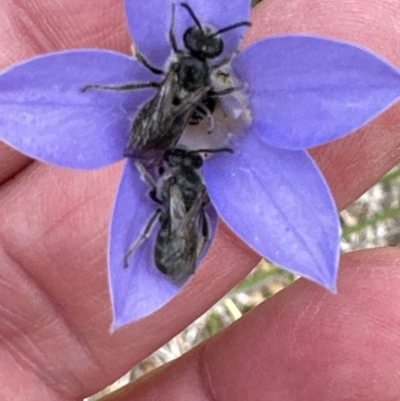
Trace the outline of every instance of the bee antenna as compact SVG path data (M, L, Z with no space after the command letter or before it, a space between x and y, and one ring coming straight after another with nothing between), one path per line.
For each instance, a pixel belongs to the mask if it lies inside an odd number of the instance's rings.
M250 26L252 25L251 22L247 21L242 21L226 27L222 28L211 35L209 36L212 37L213 37L224 32L235 29L242 26Z
M196 16L194 12L190 6L186 3L183 2L179 4L186 9L194 21L201 31L202 32L204 33L203 28L200 22Z

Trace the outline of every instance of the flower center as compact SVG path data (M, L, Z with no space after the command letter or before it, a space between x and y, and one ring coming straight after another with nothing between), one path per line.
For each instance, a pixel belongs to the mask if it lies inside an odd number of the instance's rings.
M178 144L186 147L190 149L210 148L219 148L227 146L232 146L236 136L243 132L243 127L247 125L251 124L251 114L248 104L244 85L234 76L229 64L215 70L212 75L212 88L213 92L220 93L230 88L236 88L233 92L224 95L212 96L203 100L202 105L206 107L211 114L199 113L198 118L190 125L186 128ZM198 115L194 112L194 116Z

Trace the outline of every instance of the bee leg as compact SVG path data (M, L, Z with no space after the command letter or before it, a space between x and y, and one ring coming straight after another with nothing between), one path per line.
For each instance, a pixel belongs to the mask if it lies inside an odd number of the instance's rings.
M156 189L157 187L157 185L154 179L139 160L135 160L135 165L139 172L142 180L147 182L152 188L152 189Z
M155 74L160 74L158 75L164 74L163 70L153 66L138 49L135 48L135 55L138 61L142 63L142 64L152 72Z
M132 83L121 85L113 85L93 84L89 84L81 88L80 89L81 92L85 92L89 89L115 90L117 91L132 90L146 88L160 88L161 84L157 82L145 82L141 83Z
M157 196L157 192L156 188L155 188L151 190L149 194L150 198L155 202L162 205L163 203Z
M224 89L220 91L216 91L210 90L209 92L209 96L216 97L224 96L232 93L236 91L242 90L244 88L241 86L239 87L229 87Z
M142 180L148 182L149 184L152 188L149 194L151 199L155 202L162 205L162 201L157 197L157 185L154 179L149 172L148 172L140 161L136 160L135 163L136 167L138 170L140 174Z
M158 209L153 215L147 224L142 234L138 240L134 243L125 255L124 258L124 267L127 268L129 264L129 258L140 246L145 241L149 238L154 228L156 223L162 212L162 210Z
M210 110L204 105L200 103L196 106L196 111L202 115L204 119L205 118L208 117L208 126L207 133L210 134L214 131L215 125L214 117L213 116Z

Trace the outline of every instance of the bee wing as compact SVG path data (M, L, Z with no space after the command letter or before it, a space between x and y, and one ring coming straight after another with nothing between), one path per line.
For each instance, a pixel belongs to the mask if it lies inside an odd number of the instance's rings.
M207 93L211 86L205 86L192 91L185 90L179 82L178 77L175 71L171 70L167 74L159 91L160 98L158 101L158 107L164 108L166 114L173 115L179 115L193 112L193 111L197 105Z
M166 76L161 86L155 96L145 104L139 111L133 123L129 139L125 148L124 155L130 157L148 159L148 153L164 147L159 147L159 143L162 139L167 128L166 126L172 112L174 94L177 90L176 86L177 84L175 74L169 72Z
M205 230L206 219L206 215L203 208L205 203L208 198L205 191L201 191L189 210L190 211L186 211L181 191L177 185L171 185L169 189L169 204L168 211L169 215L166 220L165 229L162 233L159 233L159 240L156 246L156 258L159 262L157 266L162 271L167 274L178 284L183 283L188 277L194 273L197 259L203 249L208 237L204 234L208 229L208 225Z
M185 91L179 82L175 71L170 70L167 74L157 94L148 102L144 105L137 115L134 121L129 139L125 149L124 156L147 159L149 152L153 154L159 151L175 145L189 122L189 120L197 105L208 91L209 87L205 86L194 91L190 92Z
M174 226L174 233L176 237L181 237L188 241L195 242L196 245L193 252L194 263L202 251L209 236L209 226L208 217L204 210L204 192L201 192L191 206L190 210L183 215L179 214L179 219L176 213L175 218L175 225L171 218L171 227Z
M184 220L187 215L186 209L182 193L178 185L171 185L169 188L169 202L168 209L170 218L171 232L175 232L179 230L183 220Z
M209 217L205 210L204 211L204 207L199 214L197 222L198 241L196 254L198 258L200 256L207 242L210 238L211 234L211 225Z
M209 217L204 208L210 201L205 186L199 194L197 199L192 206L190 212L195 216L197 237L198 237L197 246L196 257L200 256L207 242L211 236L211 225Z
M167 216L164 224L158 234L155 252L155 257L158 268L163 272L172 278L175 283L180 284L184 282L194 271L197 257L197 240L196 221L190 213L187 213L183 198L182 193L178 185L171 185L168 189L168 204L166 210Z

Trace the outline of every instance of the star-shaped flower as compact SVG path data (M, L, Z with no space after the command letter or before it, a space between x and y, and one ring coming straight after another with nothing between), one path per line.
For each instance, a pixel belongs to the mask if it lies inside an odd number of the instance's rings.
M291 271L311 279L331 289L335 289L339 255L340 227L336 208L325 179L305 149L337 139L361 127L393 104L400 97L400 72L386 61L367 50L351 44L324 38L301 35L286 35L262 40L243 50L230 63L230 73L241 86L247 102L240 110L246 118L238 118L238 123L225 126L223 119L218 122L219 131L225 131L235 154L220 153L205 161L204 178L213 207L208 210L215 233L216 213L250 246L262 256ZM94 90L82 93L81 89L90 83L119 84L160 80L133 57L110 51L95 49L82 49L46 54L15 65L0 75L0 138L17 149L36 159L60 166L81 169L101 168L122 159L130 128L139 108L155 94L154 88L123 92ZM132 160L128 160L118 192L111 225L109 259L109 272L114 314L114 327L118 327L148 314L159 308L181 289L155 268L153 259L154 235L131 256L129 269L123 267L124 256L132 243L138 239L158 205L149 198L149 185L142 180ZM151 63L160 68L168 68L171 51L168 35L171 21L172 1L152 0L141 2L126 0L127 19L135 44ZM249 20L250 0L232 0L227 8L225 1L193 0L188 2L202 23L219 29L236 22ZM236 51L246 28L242 27L221 34L225 45L222 58ZM187 12L177 5L174 31L181 49L184 31L194 24ZM234 96L226 101L226 111L236 114L235 106L228 103Z

